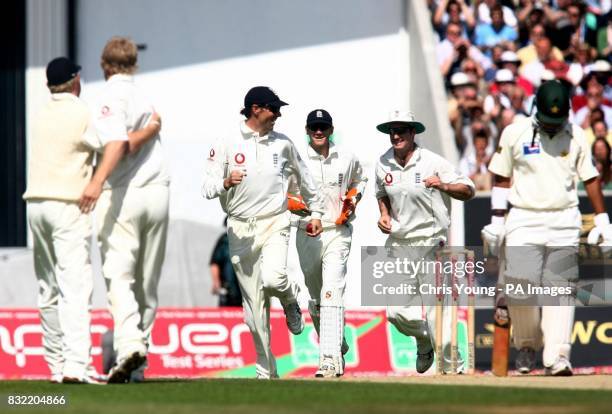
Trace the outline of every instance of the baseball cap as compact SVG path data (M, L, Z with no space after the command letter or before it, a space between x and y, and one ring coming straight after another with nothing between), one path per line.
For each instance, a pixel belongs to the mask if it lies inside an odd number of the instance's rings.
M279 99L281 98L270 88L266 86L257 86L250 89L245 96L244 101L244 106L249 107L252 105L268 105L280 107L289 104Z
M315 109L308 114L306 122L306 126L314 124L323 124L333 126L332 118L330 114L326 110L322 109Z
M48 86L55 86L60 85L70 80L76 76L82 67L74 63L69 59L65 57L59 57L50 61L46 69L47 82Z
M570 104L569 89L559 81L553 80L543 83L538 89L536 95L536 104L537 110L536 117L543 122L553 124L562 124L569 117Z
M499 69L495 74L495 82L500 83L516 82L513 73L508 69Z

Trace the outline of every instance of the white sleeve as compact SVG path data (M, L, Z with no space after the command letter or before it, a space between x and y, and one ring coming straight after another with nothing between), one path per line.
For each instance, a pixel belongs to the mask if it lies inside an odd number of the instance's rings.
M384 177L385 173L380 165L380 162L378 162L375 169L375 194L377 199L383 198L388 196L386 192L385 186L383 180L384 182Z
M227 162L225 146L222 140L218 140L211 148L206 161L205 168L204 179L202 189L202 195L208 199L213 199L227 192L223 184L228 172L228 162Z
M459 173L452 164L445 159L439 156L439 163L438 172L440 180L444 183L449 184L463 184L475 189L475 186L472 180L466 176Z
M109 99L102 99L102 101L98 106L94 115L94 123L97 134L103 146L109 142L119 140L128 141L127 120L127 101L120 99Z

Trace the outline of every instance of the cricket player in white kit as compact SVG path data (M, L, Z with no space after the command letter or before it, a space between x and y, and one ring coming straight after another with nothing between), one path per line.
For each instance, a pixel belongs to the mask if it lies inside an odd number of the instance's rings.
M306 233L310 215L297 220L297 229L296 247L299 255L300 265L305 278L305 283L310 293L309 310L314 326L319 336L320 350L320 362L315 377L338 377L344 374L343 354L348 353L348 345L344 339L344 299L346 267L352 240L352 222L356 205L361 198L367 182L358 159L351 153L335 145L330 139L334 129L331 115L325 109L316 109L307 114L306 131L310 141L306 156L304 160L317 184L319 192L323 198L325 212L322 218L323 232L316 238L311 237Z
M117 354L117 364L110 370L108 382L113 383L143 380L149 339L158 303L157 290L165 253L168 220L169 188L170 179L164 165L160 135L156 135L139 141L130 140L128 153L121 161L107 180L96 211L99 239L110 308L114 322L114 347ZM97 133L102 144L110 140L125 138L129 132L160 121L153 119L154 109L150 102L134 83L132 75L136 69L137 55L136 45L129 38L115 37L108 41L102 53L101 64L107 82L97 103L96 114Z
M290 175L297 177L301 192L313 211L309 235L315 238L321 231L322 204L317 194L317 187L306 166L289 138L273 130L276 119L281 116L281 107L287 105L269 87L259 86L251 89L245 96L243 114L247 119L239 124L239 128L214 144L210 151L206 167L203 189L204 196L208 199L219 197L222 208L228 215L228 233L230 256L242 291L245 320L252 334L257 354L256 368L257 378L265 379L278 377L275 359L271 349L269 315L270 297L275 296L279 298L285 312L288 327L293 334L300 334L305 326L297 299L299 286L287 276L287 258L290 230L290 214L287 209L287 189Z
M92 164L97 143L91 113L85 103L78 98L81 90L79 71L80 67L62 56L51 61L47 67L48 86L51 92L51 99L37 116L34 125L32 146L28 161L28 185L24 197L28 204L28 217L33 236L35 272L39 283L39 301L45 358L50 368L53 382L78 383L95 383L99 376L90 365L90 304L93 284L90 257L91 220L89 215L100 195L103 183L125 153L126 140L114 140L99 148L103 155L94 175ZM157 130L144 130L145 134L155 135ZM136 131L135 136L144 131Z
M581 222L576 185L578 180L584 181L586 191L595 211L595 228L589 236L595 243L599 235L603 235L604 245L612 244L612 227L605 209L597 172L594 166L584 132L580 127L569 122L570 96L566 86L555 80L542 84L536 94L537 114L513 123L503 131L498 148L489 165L489 170L495 174L495 182L491 197L493 217L491 223L482 229L483 239L495 255L505 239L506 266L504 270L505 283L539 285L545 281L574 288L578 277L577 249ZM547 375L564 376L573 374L570 360L571 338L574 316L575 293L560 296L558 306L543 306L540 318L540 308L530 303L522 304L523 295L506 292L513 329L514 345L519 351L516 361L517 370L522 373L529 373L535 366L535 350L543 349L543 362ZM513 206L505 219L509 201Z
M412 112L394 111L390 113L388 121L377 126L379 131L389 135L392 147L380 157L376 167L376 195L381 216L378 222L378 226L382 232L389 235L385 245L387 248L402 247L432 247L426 254L428 259L433 260L435 248L446 245L447 239L447 231L450 224L450 198L469 200L475 193L473 181L457 173L455 167L440 156L414 143L414 136L425 131L425 125L416 121ZM390 306L387 310L388 319L399 331L408 336L414 336L417 343L417 371L422 374L429 369L434 359L434 343L435 321L434 306L428 305L423 300L421 305L399 306ZM450 367L450 361L446 355L450 356L450 335L444 335L445 371ZM433 276L422 274L417 276L418 283L432 283ZM423 316L423 307L425 311L425 320ZM449 327L444 332L451 332Z

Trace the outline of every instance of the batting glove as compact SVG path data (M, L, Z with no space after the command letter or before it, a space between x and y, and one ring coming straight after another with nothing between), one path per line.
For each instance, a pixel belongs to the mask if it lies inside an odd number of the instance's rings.
M587 240L588 244L595 245L599 245L604 256L608 256L612 251L612 226L610 223L609 217L607 213L599 213L594 218L595 227L588 233ZM599 242L601 236L603 242Z
M481 235L485 249L487 249L490 254L494 256L499 256L499 251L503 241L505 234L504 219L501 217L492 216L492 222L484 227L481 232Z

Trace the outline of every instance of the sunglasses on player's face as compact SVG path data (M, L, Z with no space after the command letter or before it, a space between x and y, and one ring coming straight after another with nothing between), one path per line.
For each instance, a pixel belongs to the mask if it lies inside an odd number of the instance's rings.
M317 132L319 131L324 132L330 128L330 125L321 123L322 124L312 124L308 126L308 129L312 132Z
M274 114L280 114L281 107L272 105L262 105L261 107L266 109L273 113Z
M409 127L396 127L394 128L390 128L389 132L392 137L396 135L403 135L410 131L412 129Z

